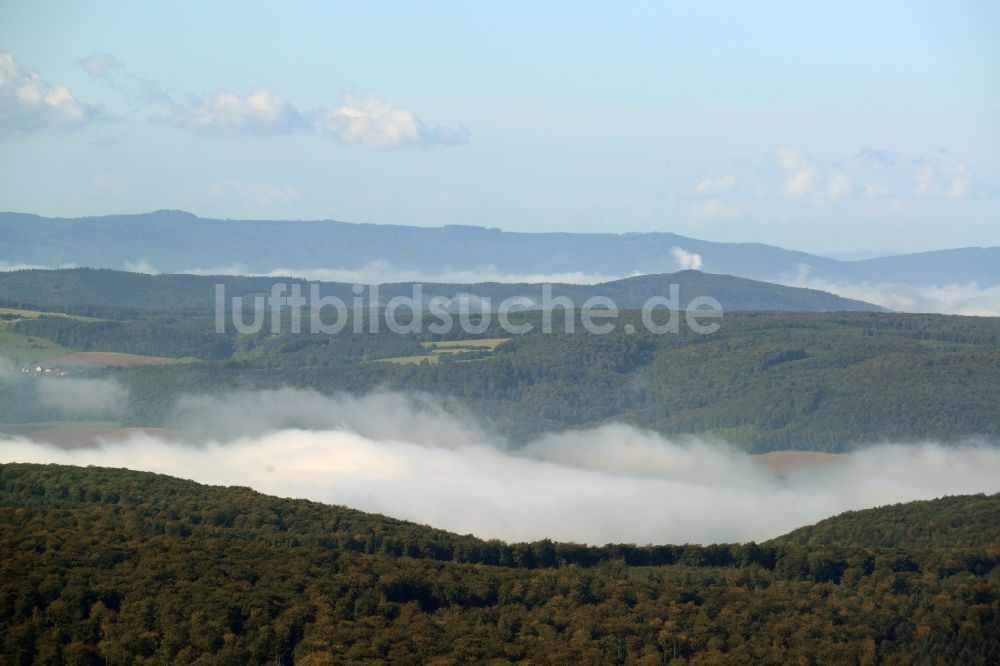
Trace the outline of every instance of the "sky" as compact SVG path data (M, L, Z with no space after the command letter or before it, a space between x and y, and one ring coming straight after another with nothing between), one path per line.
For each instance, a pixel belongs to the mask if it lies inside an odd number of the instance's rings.
M808 3L791 2L519 3L185 3L69 3L4 1L0 13L0 209L70 217L171 208L219 218L321 219L428 226L471 224L517 231L670 231L707 240L764 242L815 253L907 251L1000 244L1000 3L988 0Z

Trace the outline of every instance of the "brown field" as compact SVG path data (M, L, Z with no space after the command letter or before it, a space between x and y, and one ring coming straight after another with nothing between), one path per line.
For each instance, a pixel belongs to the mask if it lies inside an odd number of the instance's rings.
M46 364L50 366L67 367L126 367L142 365L162 365L180 362L180 359L111 352L73 352L64 355L48 359Z
M842 460L842 454L806 451L787 451L774 451L752 456L755 461L763 465L776 474L786 474L800 469L835 464Z
M404 357L395 357L374 359L370 362L386 362L405 365L410 364L419 364L425 360L432 364L437 364L440 358L440 356L436 354L430 354L426 355L416 355Z
M101 441L108 442L124 439L136 433L143 433L153 436L169 436L172 431L162 428L128 428L93 426L67 426L47 428L33 431L23 434L28 438L35 441L54 445L64 449L87 448L96 447Z
M76 315L70 315L60 312L53 312L29 310L17 308L0 307L0 315L14 315L23 319L35 319L39 317L57 317L74 319L84 321L104 321L99 318Z

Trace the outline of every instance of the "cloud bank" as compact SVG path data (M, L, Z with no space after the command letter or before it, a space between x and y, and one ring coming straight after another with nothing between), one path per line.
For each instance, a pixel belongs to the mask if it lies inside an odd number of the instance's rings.
M716 178L707 177L697 183L694 189L696 194L715 194L728 191L734 188L736 184L735 176L723 176Z
M301 131L320 130L341 143L378 151L385 151L415 146L457 145L469 142L470 132L464 125L430 127L412 112L397 106L374 93L363 91L343 92L340 106L332 108L321 107L312 112L303 112L276 94L266 89L257 89L246 95L224 90L208 95L190 97L186 104L170 103L166 109L150 116L156 122L201 133L228 134L289 134Z
M29 377L20 371L18 365L4 357L0 357L0 389L29 389L20 396L40 406L56 411L58 415L69 419L78 418L94 420L115 419L125 411L129 397L129 391L114 379L65 377ZM9 392L1 397L5 400L17 399Z
M383 151L414 146L456 145L469 142L470 132L464 125L430 127L414 113L398 106L369 91L356 90L343 92L339 106L303 111L271 90L260 88L244 94L222 88L211 94L189 95L184 103L177 102L157 81L136 76L115 56L109 53L94 53L76 62L93 79L116 90L131 101L152 105L153 109L147 118L157 123L205 134L279 135L318 130L346 145L355 145L372 150Z
M265 89L257 89L246 95L223 90L210 95L193 98L186 105L173 107L168 112L154 116L154 120L176 127L200 132L225 134L232 133L285 134L308 128L310 124L297 109L274 93Z
M376 260L354 268L280 267L264 273L250 271L246 265L242 264L187 268L178 272L199 275L249 275L269 277L293 277L313 281L336 282L355 284L378 284L408 282L418 282L460 284L472 284L485 282L541 284L546 283L583 284L596 284L641 274L637 271L627 276L577 271L550 273L513 273L500 270L496 265L488 264L469 269L458 269L446 267L436 271L397 267L385 260ZM140 262L126 262L137 266Z
M468 142L470 132L463 126L430 128L411 112L398 107L371 92L355 91L343 93L341 106L321 112L321 124L328 133L342 143L356 145L375 150L387 150L416 145L454 145Z
M896 311L1000 317L1000 285L989 287L980 287L977 283L919 286L900 284L841 284L813 280L801 285L824 290L844 297L862 300L880 305Z
M20 134L25 134L50 130L71 130L106 118L100 109L77 100L66 86L46 83L37 72L24 69L9 52L0 52L0 129Z
M669 543L763 540L843 511L950 494L1000 491L1000 449L983 445L888 444L842 456L839 463L778 476L726 444L689 437L669 439L622 424L550 435L513 450L468 420L427 399L414 399L392 394L329 398L312 392L286 390L189 399L178 407L178 421L188 424L172 440L141 434L96 448L65 450L16 438L0 440L0 456L6 461L114 466L165 473L206 483L250 486L262 492L350 506L479 536L518 540L550 538L600 544L608 542Z
M881 283L877 284L842 282L833 281L811 276L808 266L802 265L796 275L776 278L776 282L790 286L810 288L830 292L842 297L861 300L901 312L946 314L976 316L1000 316L1000 285L981 287L976 283L936 285L913 285L901 283Z
M39 402L44 406L54 408L69 416L111 417L119 415L124 411L128 400L128 391L115 381L104 379L70 378L59 377L34 380Z

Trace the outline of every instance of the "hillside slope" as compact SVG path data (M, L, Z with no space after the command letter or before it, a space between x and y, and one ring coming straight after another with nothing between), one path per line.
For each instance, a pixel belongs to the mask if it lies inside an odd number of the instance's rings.
M270 294L273 284L282 283L288 289L293 284L302 285L302 295L310 294L308 282L300 279L261 277L203 276L175 274L158 275L91 269L64 269L55 271L39 270L0 272L0 300L54 306L93 306L158 310L210 310L215 307L216 284L225 284L227 298ZM653 296L668 296L671 285L677 285L680 297L678 305L683 308L696 296L709 296L717 299L726 311L883 311L881 307L861 301L844 298L818 290L790 287L725 275L717 275L688 270L670 274L646 275L591 285L555 284L551 286L552 298L569 297L578 309L592 296L609 297L619 309L639 309ZM461 294L470 294L480 299L490 299L492 309L496 310L504 299L522 296L537 304L543 304L542 286L538 284L507 283L447 284L421 283L424 306L435 296L454 298ZM383 305L395 297L412 297L415 283L392 283L379 285L378 302ZM320 282L321 294L336 296L349 305L355 295L349 283Z
M1000 439L1000 318L874 313L727 313L718 332L703 337L682 326L678 333L655 335L644 330L639 314L624 312L608 335L590 335L577 324L573 334L559 332L542 334L539 313L523 314L533 332L512 337L495 324L475 337L505 341L494 349L473 347L454 356L435 353L434 346L451 338L437 335L353 334L348 326L338 335L271 334L267 327L258 335L215 334L212 319L158 314L141 320L89 322L60 317L40 318L0 325L24 344L11 346L6 356L18 363L25 345L51 344L79 350L200 358L207 362L102 371L128 389L128 403L120 417L130 426L171 426L175 401L185 395L292 386L326 393L365 394L378 389L429 394L454 402L502 436L521 443L546 432L624 422L670 435L709 433L753 452L783 449L838 451L881 442L958 441L968 438ZM0 423L55 421L60 414L38 401L34 382L26 379L6 389L0 408Z
M973 547L988 546L1000 548L1000 495L948 497L929 501L913 502L845 513L799 529L773 540L772 543L801 545L810 547L856 545L893 548Z
M856 547L742 546L584 547L546 542L516 545L480 541L340 508L263 496L243 488L212 488L165 477L122 470L0 464L0 655L4 663L216 663L220 664L447 663L716 663L720 661L766 663L936 662L986 664L1000 659L1000 550L994 547L906 550Z

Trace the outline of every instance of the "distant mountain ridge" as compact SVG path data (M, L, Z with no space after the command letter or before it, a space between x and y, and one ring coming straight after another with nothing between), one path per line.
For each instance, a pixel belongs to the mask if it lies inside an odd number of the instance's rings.
M86 305L164 310L181 308L210 310L215 307L215 284L226 285L226 297L268 294L275 283L308 285L308 281L295 278L187 275L183 274L150 275L102 269L79 268L55 270L27 270L0 272L0 300L10 303L31 303L50 306ZM678 285L678 307L683 308L696 296L709 296L719 301L725 311L885 311L882 307L817 290L784 286L725 275L716 275L688 270L670 274L639 276L591 285L555 284L551 286L552 298L567 297L579 309L589 297L600 296L608 298L620 309L639 309L652 297L670 295L670 285ZM445 284L421 283L424 306L435 296L451 298L466 293L478 299L490 299L490 309L495 310L504 299L522 296L539 305L542 301L542 288L540 284L505 283ZM383 305L396 296L411 297L414 283L379 284L379 303ZM323 295L335 295L347 304L355 296L350 283L320 282ZM308 294L308 286L301 293Z
M757 243L724 243L704 241L668 232L628 233L525 233L473 226L418 227L318 221L206 219L181 211L161 210L154 213L74 218L49 218L23 213L0 213L0 264L53 267L69 265L119 269L142 265L164 272L270 273L275 270L354 269L380 262L397 269L421 272L429 278L446 270L482 271L486 267L500 275L547 275L575 272L587 275L619 276L670 272L689 267L759 280L788 282L807 277L823 281L876 284L895 283L914 285L977 283L981 288L1000 284L1000 247L962 248L892 256L849 262ZM695 264L686 263L675 251L699 256Z

